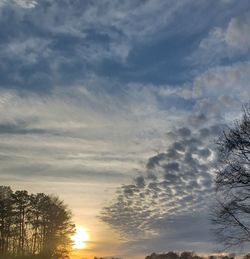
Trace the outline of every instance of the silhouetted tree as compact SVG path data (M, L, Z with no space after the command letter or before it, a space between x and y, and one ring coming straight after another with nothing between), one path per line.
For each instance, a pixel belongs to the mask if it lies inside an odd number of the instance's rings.
M70 211L59 198L41 193L35 194L30 194L26 191L17 191L13 193L10 187L0 186L0 258L6 258L7 255L11 258L18 256L21 258L44 258L48 259L53 258L58 259L67 258L68 252L72 242L70 238L75 231L75 227L71 220L72 216Z
M180 259L191 259L195 256L194 252L185 251L183 252L182 252L179 258Z
M243 108L243 115L241 119L225 131L219 142L219 153L221 161L222 162L216 176L217 205L216 205L213 216L212 221L215 225L215 232L219 240L224 244L226 248L233 246L241 245L246 242L250 242L250 106L248 105Z
M43 244L42 253L48 256L53 256L56 254L65 254L65 247L70 246L71 242L70 236L74 233L74 224L72 224L71 219L72 216L70 211L66 207L63 202L56 197L52 196L47 196L46 202L44 207L42 211L43 215L42 225L43 229Z
M8 250L11 233L12 213L12 204L11 199L12 195L12 191L10 187L2 186L0 186L0 256L6 254Z
M14 220L16 231L17 229L18 237L17 254L22 256L24 255L26 250L25 243L27 232L26 217L29 206L29 196L27 191L17 191L12 195L13 203L13 215L15 216Z
M250 259L250 253L249 253L245 255L244 254L243 259Z
M171 251L167 253L166 256L167 259L178 259L179 257L179 255L175 252Z
M193 259L234 259L234 254L222 255L214 255L202 256L197 254L193 252L185 251L179 254L171 251L167 253L166 253L159 254L153 253L150 255L145 257L145 259L182 259L186 258ZM247 259L249 258L245 258L243 259Z

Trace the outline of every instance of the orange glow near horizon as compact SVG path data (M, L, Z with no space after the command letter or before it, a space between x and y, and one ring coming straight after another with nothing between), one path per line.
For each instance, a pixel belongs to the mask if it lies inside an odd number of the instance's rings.
M73 248L76 249L82 249L86 248L86 242L89 241L89 235L87 230L80 226L78 227L76 227L76 232L71 238L71 239L74 243L73 244Z

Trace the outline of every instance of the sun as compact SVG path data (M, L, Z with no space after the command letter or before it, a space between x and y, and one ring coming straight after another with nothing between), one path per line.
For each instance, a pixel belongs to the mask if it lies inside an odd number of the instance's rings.
M75 233L71 238L71 239L73 242L73 248L78 249L84 249L86 247L86 243L84 242L89 241L89 235L87 230L82 227L76 227L76 231Z

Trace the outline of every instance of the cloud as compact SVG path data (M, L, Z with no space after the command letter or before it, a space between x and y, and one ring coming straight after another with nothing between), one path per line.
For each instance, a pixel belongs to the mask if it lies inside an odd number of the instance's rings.
M26 123L24 122L18 122L13 124L9 123L5 124L0 124L0 135L3 134L41 134L46 133L46 131L42 129L28 128L26 127Z
M10 1L6 0L1 0L0 3L0 8L2 5L11 4L15 4L23 8L32 8L37 7L35 6L39 3L35 0L8 0Z
M91 172L112 172L116 171L129 178L134 175L135 169L139 168L152 149L162 147L162 137L166 128L169 123L165 120L168 110L160 113L153 93L147 92L136 95L136 89L124 91L121 95L114 96L106 90L98 89L92 90L84 86L70 88L56 88L48 94L40 94L26 91L6 90L1 90L0 107L1 118L0 123L0 133L1 137L0 144L2 148L1 155L5 160L1 166L1 171L10 174L21 176L17 168L30 167L29 172L36 171L36 166L43 164L47 172L38 170L40 178L46 178L50 173L52 177L66 177L67 170L72 171L71 178L76 179L87 172L91 177ZM137 178L137 186L143 186L142 178Z
M92 79L90 88L87 81L85 86L80 86L72 88L55 88L49 93L43 95L31 92L12 90L1 90L0 109L1 115L0 128L3 163L1 163L1 170L4 177L8 175L13 179L28 181L28 178L53 181L59 178L61 182L68 181L75 182L81 180L91 182L97 179L105 183L103 189L109 181L117 183L122 180L124 184L112 208L107 206L108 213L105 220L118 230L131 235L137 232L136 239L144 233L148 237L157 236L160 230L152 226L167 215L171 217L177 213L186 213L186 209L195 212L198 206L202 210L203 199L211 189L211 176L207 168L212 162L213 152L209 142L216 134L214 120L207 120L214 114L203 115L196 111L189 111L179 106L163 110L158 99L164 87L168 90L169 86L162 86L158 88L139 85L127 85L126 91L115 95L99 87L93 88L94 84L99 85L107 82ZM204 172L197 181L192 179L202 171ZM156 149L162 151L157 155L153 155ZM170 132L163 138L167 128ZM147 159L147 170L143 171ZM129 185L130 178L134 178L133 182ZM201 96L195 102L200 103ZM168 91L171 96L174 91ZM201 134L207 137L201 139ZM137 177L136 171L141 172ZM176 88L176 95L180 89ZM176 109L174 114L172 109Z
M135 251L145 251L186 248L191 249L212 247L208 233L202 232L203 227L208 231L208 222L203 220L208 212L213 186L213 169L217 159L214 141L226 124L239 116L242 104L250 99L248 84L250 80L249 47L249 24L248 1L221 0L201 1L188 0L180 1L167 0L145 1L69 1L65 0L31 1L0 1L0 46L0 142L1 178L3 183L19 188L34 188L38 191L53 192L64 195L77 213L85 205L83 221L89 222L98 213L101 206L105 205L101 219L128 240L120 246L134 255ZM86 215L93 205L95 211L90 215ZM71 193L77 196L77 206Z
M216 161L216 149L212 140L217 136L213 134L208 138L200 138L200 132L194 129L181 128L171 133L175 136L172 143L168 147L166 152L153 156L148 159L147 168L143 175L136 179L134 184L126 185L122 186L116 199L110 206L104 208L101 219L120 232L124 237L130 239L133 235L133 239L140 240L141 237L153 237L161 234L161 223L159 223L159 229L155 227L157 223L163 220L171 222L176 226L175 218L193 215L197 213L205 213L209 205L212 191L213 191L213 172ZM212 132L213 126L206 128L207 132ZM138 185L138 178L143 184ZM202 128L203 133L206 129Z
M214 248L213 243L209 234L209 221L206 214L197 213L194 215L188 215L176 217L174 221L170 220L163 219L158 221L155 225L162 234L151 239L145 239L126 243L123 248L125 252L124 255L131 256L135 254L140 254L142 250L144 254L151 254L153 250L155 252L159 251L163 252L172 251L189 251L195 250L196 252L211 253L211 250ZM161 244L164 242L164 245Z
M217 26L211 29L207 36L201 40L199 47L191 56L191 58L195 63L206 64L210 66L224 63L225 59L228 59L228 62L238 59L245 60L249 60L250 40L249 34L250 32L250 26L249 11L231 18L227 24L221 27Z
M49 93L41 94L27 91L1 90L0 107L1 118L0 122L1 146L1 172L5 180L8 174L12 181L28 181L29 178L43 180L55 180L76 182L80 180L91 182L98 180L104 183L102 190L111 182L115 185L123 184L112 203L108 203L102 214L102 220L131 240L131 236L140 243L141 237L156 239L161 235L167 238L160 230L160 221L168 222L180 216L193 217L194 213L205 213L211 197L213 166L217 159L214 147L214 140L219 134L225 123L237 117L240 111L242 93L247 92L246 83L249 75L248 63L244 62L229 66L222 66L211 69L196 77L190 85L182 85L174 87L167 85L126 84L121 92L114 93L105 87L109 84L111 89L118 83L91 76L86 84L72 87L54 87ZM161 106L162 95L167 103L174 95L179 101L168 106ZM191 103L189 109L177 103L186 100ZM236 83L239 89L233 88Z
M44 89L49 90L55 85L76 85L85 81L92 74L106 77L118 78L121 83L132 81L147 81L151 83L155 80L177 82L183 81L193 76L193 71L186 59L196 48L198 35L200 30L208 32L217 20L212 25L209 14L201 19L199 15L190 20L191 9L203 10L207 5L206 1L197 2L192 0L177 2L172 0L142 1L130 1L124 2L107 0L95 3L84 1L42 1L15 0L1 2L1 17L0 22L2 26L1 35L0 67L2 87L27 89L37 91ZM193 42L184 47L179 44L171 44L171 37L176 42ZM215 9L222 10L225 6L213 1ZM237 12L238 6L233 9Z
M250 35L249 37L250 29L250 22L249 13L246 13L246 14L240 17L234 18L231 19L225 33L225 40L228 45L232 47L237 48L248 50L250 47Z
M117 190L117 196L103 207L100 219L108 224L111 228L116 230L130 245L135 244L137 245L151 243L140 249L146 251L154 248L152 242L161 240L157 246L159 250L165 249L167 240L173 247L197 247L197 243L206 250L206 244L212 247L213 243L209 234L198 232L204 223L192 230L187 227L181 229L179 220L188 221L194 219L196 214L204 218L209 212L209 207L213 198L213 179L216 168L217 158L216 140L220 135L226 124L239 117L241 105L249 99L247 84L249 72L248 62L240 62L229 66L218 66L208 70L196 77L190 85L176 86L171 92L167 87L161 86L158 91L154 89L154 93L160 96L164 92L165 100L175 95L193 102L191 108L185 113L181 113L186 108L179 106L172 106L169 110L180 113L174 124L170 124L166 137L165 147L159 150L157 154L148 157L144 168L139 171L140 180L143 184L139 187L136 179L132 182L124 185ZM209 222L206 220L205 229L209 230ZM188 236L195 237L188 241ZM135 253L137 247L131 248ZM242 94L244 91L245 98Z
M35 73L42 72L52 77L56 75L61 84L64 82L61 71L70 70L78 75L78 79L82 77L83 71L90 67L95 70L106 60L119 63L125 63L131 51L138 42L148 41L168 24L173 19L176 10L181 9L186 3L177 3L171 0L165 1L160 0L156 2L149 1L143 2L139 0L120 3L119 1L104 1L96 3L88 2L48 1L22 0L14 0L12 1L2 1L1 10L3 14L0 21L2 25L6 24L1 33L2 51L0 51L1 61L3 67L10 76L7 82L16 85L21 84L21 78L26 82L35 71ZM12 79L14 74L19 81ZM28 76L24 76L23 69ZM9 18L11 13L12 19Z
M196 105L201 114L208 116L212 114L217 115L217 120L219 116L228 118L228 116L231 116L231 119L235 119L239 113L239 109L243 103L247 103L250 98L248 88L250 65L248 61L244 62L239 62L232 65L226 66L216 66L197 76L193 81L191 87L181 88L176 94L188 100L192 99L196 101L195 105ZM231 114L227 112L228 109L236 111Z

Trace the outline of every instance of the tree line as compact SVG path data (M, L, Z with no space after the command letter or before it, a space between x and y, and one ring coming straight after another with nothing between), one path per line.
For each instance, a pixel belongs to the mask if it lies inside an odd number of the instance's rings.
M53 258L67 258L67 255L71 246L71 237L75 230L75 226L72 222L72 214L65 204L57 197L42 193L30 194L25 190L20 190L13 192L11 188L7 186L0 186L0 258L44 258L48 259Z
M235 259L235 255L234 254L214 255L209 255L205 256L199 255L193 252L187 251L186 251L179 253L171 251L170 252L159 254L153 253L150 255L145 257L145 259ZM242 258L244 259L249 259L249 255L247 253L247 255Z

